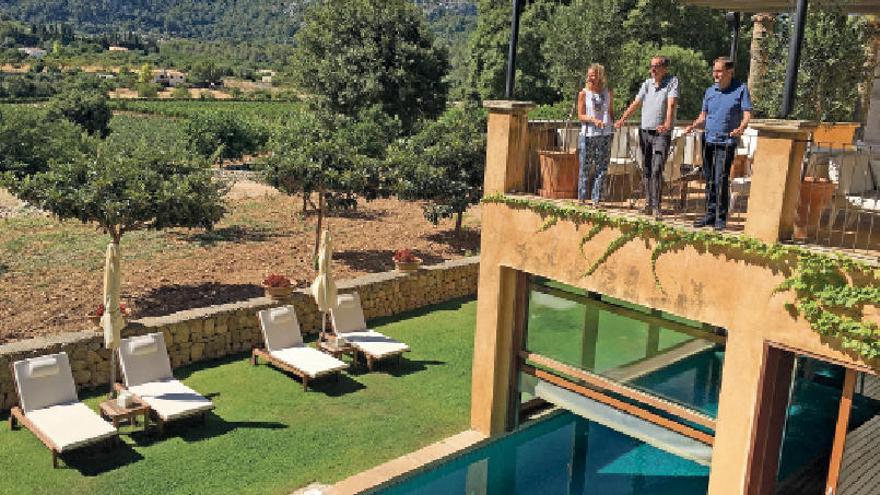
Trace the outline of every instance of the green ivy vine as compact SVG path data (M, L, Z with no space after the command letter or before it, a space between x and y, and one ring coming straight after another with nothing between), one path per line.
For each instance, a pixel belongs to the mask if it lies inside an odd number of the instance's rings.
M815 252L796 245L770 244L742 235L735 236L708 230L691 230L644 218L609 214L603 211L571 203L565 203L522 197L494 194L483 198L484 203L502 204L512 208L530 210L545 218L539 232L546 231L560 220L593 226L580 240L579 247L582 254L585 245L606 229L617 230L621 234L608 244L605 250L582 275L590 276L614 253L633 240L641 239L652 243L651 267L656 287L664 291L656 270L657 261L664 254L690 246L701 252L722 250L729 255L749 256L772 264L789 275L776 291L793 291L796 301L787 308L796 316L803 316L815 332L839 341L843 348L869 359L880 358L880 328L876 323L863 321L861 312L866 304L880 305L880 270L840 253L828 254Z

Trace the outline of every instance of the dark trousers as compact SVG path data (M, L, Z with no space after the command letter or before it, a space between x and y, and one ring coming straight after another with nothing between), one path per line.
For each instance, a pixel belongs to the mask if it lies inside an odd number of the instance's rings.
M662 176L670 145L670 133L659 133L653 130L640 129L639 137L643 160L644 181L646 198L646 208L659 210L662 196Z
M727 221L729 201L729 178L731 166L736 152L736 144L712 143L706 142L703 148L703 171L706 184L706 214L705 219L707 224L725 225Z

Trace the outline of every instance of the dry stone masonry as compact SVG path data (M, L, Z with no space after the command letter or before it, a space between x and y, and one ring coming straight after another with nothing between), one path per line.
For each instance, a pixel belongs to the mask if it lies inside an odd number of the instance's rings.
M160 317L151 317L129 322L122 335L126 337L163 331L172 367L176 368L193 363L246 352L262 341L256 313L260 310L287 304L294 304L303 333L318 332L320 325L320 314L308 289L299 289L293 293L289 301L278 301L263 297L227 304L187 310ZM476 293L480 257L470 257L425 267L414 273L385 272L337 282L340 293L357 291L360 295L367 319L393 315ZM110 372L110 351L104 348L102 335L95 331L84 331L14 342L0 346L0 411L6 411L17 402L9 364L20 359L65 351L69 356L75 381L79 388L91 388L108 385Z

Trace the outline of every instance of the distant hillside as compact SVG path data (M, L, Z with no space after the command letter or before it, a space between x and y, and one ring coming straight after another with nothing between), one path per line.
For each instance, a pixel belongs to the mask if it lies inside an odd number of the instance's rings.
M0 4L0 15L25 22L42 25L59 22L70 23L81 33L100 34L124 30L147 34L208 40L266 41L289 43L299 26L305 8L315 0L3 0ZM474 17L476 13L475 2L456 0L412 0L424 9L432 24L436 23L435 32L442 36L458 30L468 30L473 22L461 22L460 18Z

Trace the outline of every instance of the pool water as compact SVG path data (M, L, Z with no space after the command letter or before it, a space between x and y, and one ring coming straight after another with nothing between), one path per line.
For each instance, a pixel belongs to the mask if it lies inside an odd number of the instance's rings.
M513 433L443 462L433 468L410 477L397 484L372 492L378 495L524 495L529 494L552 495L620 495L641 494L664 495L694 495L707 493L709 468L652 447L644 443L568 412L560 412L526 426Z

